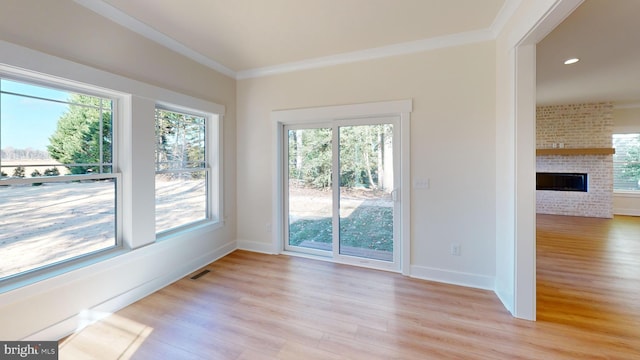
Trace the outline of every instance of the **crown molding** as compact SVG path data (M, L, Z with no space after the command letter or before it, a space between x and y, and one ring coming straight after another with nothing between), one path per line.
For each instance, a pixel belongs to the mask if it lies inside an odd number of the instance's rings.
M506 0L498 14L489 28L480 30L442 36L345 53L270 66L239 71L235 71L196 51L127 14L102 0L73 0L78 4L134 32L199 63L221 73L239 80L273 75L363 61L416 53L421 52L494 40L520 4L522 0Z
M493 34L494 38L496 38L502 30L508 21L513 15L522 2L522 0L505 0L504 4L498 13L491 26L490 25L490 29Z
M116 23L153 41L182 55L201 64L228 76L235 78L236 72L208 57L203 55L142 22L111 5L101 0L73 0L78 4Z
M493 33L487 29L432 38L357 51L316 58L266 67L239 71L237 74L237 79L245 79L318 68L382 58L415 53L444 48L476 43L493 40L494 38Z

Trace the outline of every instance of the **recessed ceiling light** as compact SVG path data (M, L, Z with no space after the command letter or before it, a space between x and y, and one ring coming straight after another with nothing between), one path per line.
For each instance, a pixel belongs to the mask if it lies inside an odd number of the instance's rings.
M580 61L580 59L576 58L571 58L564 61L565 66L566 65L574 64Z

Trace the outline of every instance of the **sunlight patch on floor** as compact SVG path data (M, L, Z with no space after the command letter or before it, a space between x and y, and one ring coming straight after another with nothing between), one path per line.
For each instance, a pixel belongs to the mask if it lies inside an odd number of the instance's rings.
M64 340L60 345L60 359L91 359L95 358L108 359L130 359L150 335L153 331L153 328L148 326L115 314L113 314L85 326L75 333Z

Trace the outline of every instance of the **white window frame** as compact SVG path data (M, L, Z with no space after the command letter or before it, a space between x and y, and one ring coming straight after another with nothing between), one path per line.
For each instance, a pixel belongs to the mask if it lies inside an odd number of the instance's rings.
M119 158L120 136L119 132L122 125L122 111L121 106L124 100L125 94L96 86L22 69L0 64L0 78L21 82L32 85L45 87L108 99L112 101L112 129L111 162L107 165L111 167L111 173L97 173L81 175L47 176L23 178L6 178L0 180L0 184L7 185L30 185L36 183L44 183L67 182L85 180L115 180L115 194L114 202L115 210L115 242L113 246L100 250L88 252L71 258L47 264L10 275L0 280L0 285L18 283L32 279L38 278L48 273L57 273L66 268L76 268L80 263L97 261L107 256L112 256L122 251L126 246L123 241L122 221L123 217L123 186L122 175L119 170ZM99 163L102 165L102 158Z
M157 102L154 110L154 114L156 109L203 117L205 120L205 166L199 170L205 171L206 177L206 215L204 219L199 220L160 231L156 231L156 237L161 240L168 238L175 234L195 229L212 226L217 227L221 226L221 221L220 210L222 206L221 169L222 144L220 135L221 131L221 115L211 112L204 111L164 102ZM159 173L156 169L154 176ZM154 115L154 128L156 119Z
M630 197L640 197L640 190L626 189L618 189L614 188L613 190L614 194L622 195ZM639 135L640 137L640 131L637 131L633 132L614 132L612 135L612 142L613 140L613 136L618 135ZM613 160L613 164L619 163L621 162L617 161ZM613 174L614 178L614 185L615 183L615 170Z

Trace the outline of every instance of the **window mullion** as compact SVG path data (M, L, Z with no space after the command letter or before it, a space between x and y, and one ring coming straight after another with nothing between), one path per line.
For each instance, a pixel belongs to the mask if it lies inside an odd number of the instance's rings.
M103 127L103 99L100 99L99 122L99 142L98 140L99 147L99 173L103 174L103 164L104 160L103 145L104 140Z

